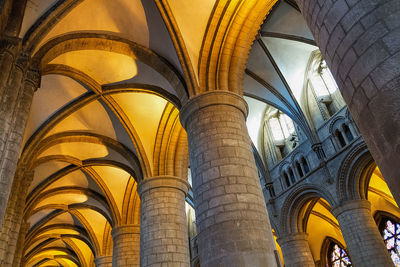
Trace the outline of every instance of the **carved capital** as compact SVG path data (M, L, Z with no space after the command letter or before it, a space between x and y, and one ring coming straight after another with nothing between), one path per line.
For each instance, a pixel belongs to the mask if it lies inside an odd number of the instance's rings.
M325 159L325 153L323 148L322 143L316 143L312 145L312 148L315 153L316 153L317 157L321 160Z
M20 48L21 48L21 39L19 38L6 36L2 36L0 39L0 54L7 53L14 57L16 57L15 56Z
M27 71L26 73L25 82L30 84L33 88L34 86L34 91L35 91L40 87L41 79L41 73L38 69L30 67Z
M27 68L29 62L29 58L30 58L28 54L24 53L20 53L17 58L15 64L16 67L23 71L24 70Z

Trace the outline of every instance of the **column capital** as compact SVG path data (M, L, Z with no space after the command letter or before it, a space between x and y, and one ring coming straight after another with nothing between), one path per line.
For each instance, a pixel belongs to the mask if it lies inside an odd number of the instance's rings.
M9 53L10 55L15 56L15 55L20 48L22 43L22 39L17 37L6 36L2 36L0 39L0 50L2 53L5 52Z
M19 53L16 59L15 66L21 70L21 71L25 71L27 68L29 64L30 57L29 54L25 53Z
M243 97L235 93L227 91L222 91L218 90L216 91L211 91L200 94L191 99L187 102L183 106L180 111L180 121L184 128L186 128L186 123L193 113L199 110L209 106L218 105L228 105L236 108L240 110L243 114L246 119L248 112L248 106L246 102Z
M281 245L286 243L288 242L300 240L308 241L308 234L304 232L296 232L298 233L293 233L285 234L280 237L277 238L277 242Z
M129 224L125 225L122 225L114 226L111 232L111 234L113 238L114 239L121 235L130 234L140 234L140 225L138 224Z
M331 213L336 217L340 216L342 213L347 211L361 209L366 209L371 210L371 203L367 200L359 199L361 200L350 200L343 202L340 204L336 206L331 209Z
M186 195L190 187L190 186L186 179L174 176L157 176L153 177L150 177L143 180L143 181L139 183L138 188L138 193L140 197L146 192L151 189L160 188L174 188L180 190Z
M27 71L26 74L25 81L26 83L30 83L34 90L35 91L40 87L41 79L41 73L39 69L30 67Z

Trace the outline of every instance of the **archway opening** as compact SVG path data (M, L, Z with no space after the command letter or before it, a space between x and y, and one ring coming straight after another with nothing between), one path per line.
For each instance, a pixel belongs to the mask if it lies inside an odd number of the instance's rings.
M395 201L378 167L376 167L372 173L368 184L367 193L367 197L371 204L371 210L380 233L391 258L396 266L400 266L400 210Z
M331 206L325 199L316 197L309 200L303 207L299 215L300 226L303 231L308 234L308 241L313 258L317 266L351 266L351 260L347 251L344 239L337 220L331 212Z

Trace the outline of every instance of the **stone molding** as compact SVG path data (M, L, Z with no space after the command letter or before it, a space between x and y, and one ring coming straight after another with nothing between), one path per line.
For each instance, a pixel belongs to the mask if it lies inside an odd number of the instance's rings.
M308 234L304 232L299 232L295 233L292 233L286 234L281 237L277 238L277 242L282 246L282 244L283 244L294 241L301 240L308 241Z
M173 188L177 189L181 191L186 195L187 194L190 187L189 183L183 178L172 176L157 176L153 177L150 177L143 180L138 186L138 193L140 197L146 192L152 189L159 188Z
M336 218L342 214L344 212L357 209L368 209L370 212L371 208L371 203L367 200L349 200L333 208L332 208L331 212Z
M243 114L245 119L247 116L249 111L248 106L243 97L235 93L227 91L209 91L211 92L206 92L198 95L186 102L183 106L180 111L180 120L182 125L186 129L188 119L192 116L193 113L204 108L215 105L228 105L236 108L240 110Z
M129 225L124 225L114 226L111 232L111 233L113 240L114 240L120 236L120 235L133 234L140 234L140 225L138 224L127 224Z
M360 196L359 188L356 185L364 183L360 179L359 172L365 169L373 160L372 156L369 151L365 142L360 142L353 147L348 153L342 161L339 167L337 176L336 181L336 185L337 197L339 201L343 201L347 199L351 199L352 195L355 196Z

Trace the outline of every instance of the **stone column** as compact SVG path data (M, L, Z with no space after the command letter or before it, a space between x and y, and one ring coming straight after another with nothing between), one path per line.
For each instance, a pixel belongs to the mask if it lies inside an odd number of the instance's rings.
M19 232L19 236L16 245L13 262L12 261L12 266L17 267L21 266L21 262L23 257L25 241L26 239L26 234L28 233L30 226L30 225L27 221L23 220L20 227Z
M113 251L112 262L113 266L123 267L132 266L139 266L140 252L140 225L122 225L120 226L116 226L112 229L113 247Z
M96 257L94 261L96 267L112 267L113 256L98 256L100 257Z
M169 266L186 267L190 265L189 247L188 240L189 239L187 225L185 207L185 200L189 187L188 182L182 178L170 176L161 176L155 177L147 178L139 184L138 192L140 196L141 200L141 254L140 258L141 262L141 267L167 265Z
M34 171L26 171L23 167L19 167L16 173L12 187L12 189L7 206L0 234L0 266L6 265L8 266L12 265L19 266L14 263L19 262L22 255L22 249L26 232L29 230L29 224L23 220L25 201L28 189L34 175Z
M394 267L393 263L385 246L383 239L371 214L371 205L369 201L365 200L351 200L353 201L348 201L332 209L332 213L337 218L351 258L352 262L354 266L367 266Z
M249 266L253 267L262 266L278 266L274 254L274 241L251 146L251 142L247 130L245 122L248 111L247 105L242 96L226 91L214 91L201 94L191 99L180 111L181 121L187 132L188 136L191 168L198 235L199 256L202 267L213 266Z
M399 17L400 5L398 0L345 0L330 1L312 0L296 0L321 51L331 70L333 75L358 127L385 179L396 201L400 204L400 168L396 168L400 155L400 114L399 110L400 96L400 22Z
M284 260L285 267L315 267L315 265L311 251L308 242L308 233L292 233L279 238L277 240L281 248Z
M2 189L0 192L0 224L2 223L15 173L20 152L27 119L28 117L34 93L39 86L41 76L39 70L27 69L29 58L25 55L19 55L15 64L12 69L8 80L3 88L0 87L0 188Z

